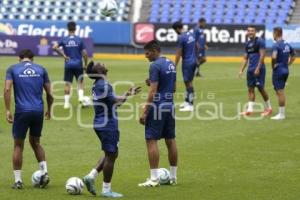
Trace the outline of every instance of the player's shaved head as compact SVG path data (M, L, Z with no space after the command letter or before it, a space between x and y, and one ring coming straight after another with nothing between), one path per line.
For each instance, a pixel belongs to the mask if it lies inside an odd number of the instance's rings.
M87 68L86 72L89 78L92 79L96 79L103 78L103 75L106 76L108 71L108 70L105 66L104 64L100 63L96 63L96 64L92 61L90 61L87 67Z
M178 22L173 23L172 27L175 31L177 34L181 34L181 33L183 29L183 25L181 21L176 21Z
M281 37L283 33L283 31L281 27L276 27L274 28L273 29L273 34L274 32L277 36Z
M19 52L19 57L21 60L25 58L27 58L31 60L33 60L34 56L33 52L29 49L24 49Z
M76 30L76 23L74 21L70 21L70 23L69 21L67 25L68 31L73 32L77 31Z

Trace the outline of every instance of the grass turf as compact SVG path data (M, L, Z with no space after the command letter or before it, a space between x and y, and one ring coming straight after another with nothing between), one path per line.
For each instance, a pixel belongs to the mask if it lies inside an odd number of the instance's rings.
M292 66L286 92L288 100L287 109L287 119L283 121L272 121L268 118L257 120L248 120L243 118L231 120L222 119L221 115L229 117L237 116L238 110L247 100L247 92L245 78L241 80L236 77L240 64L232 63L207 63L202 67L203 79L195 79L195 89L197 96L195 103L199 105L197 115L188 120L177 120L176 129L179 154L178 185L174 187L164 186L157 188L138 188L137 184L145 180L149 175L148 164L144 139L144 128L138 123L137 116L130 120L123 120L119 122L121 135L119 157L116 163L112 185L114 190L124 194L124 199L149 199L234 200L241 200L298 199L300 194L300 167L300 119L300 95L299 91L300 79L300 65ZM51 183L47 189L36 189L31 186L31 174L39 168L27 140L24 153L23 178L25 189L21 191L13 191L10 187L13 182L12 166L11 161L12 149L11 125L5 122L3 97L0 106L0 118L1 122L0 131L0 199L44 199L91 199L91 195L85 189L82 195L74 196L68 195L65 190L65 183L68 178L73 176L82 177L89 172L102 154L98 139L91 128L85 128L78 125L80 120L85 124L92 124L93 112L92 108L82 110L80 115L77 109L77 95L74 89L74 95L72 99L73 113L69 119L61 120L53 119L44 123L42 142L46 152ZM122 61L104 60L109 70L108 78L112 84L118 81L131 81L143 87L143 92L147 92L147 88L143 83L148 73L148 61ZM61 59L53 58L36 58L36 62L42 64L47 68L52 81L61 81L63 76L63 63ZM56 118L68 118L69 112L62 109L63 98L63 84L59 84L54 87L54 92L56 96L54 114ZM14 57L1 57L0 84L3 85L6 67L16 62ZM266 84L275 112L278 108L275 94L272 88L270 65L268 69ZM160 166L168 168L166 149L162 140L160 146L161 153ZM179 94L185 91L179 69L177 88ZM138 104L144 101L141 95L128 100L128 103ZM119 95L130 86L124 84L119 84L116 89ZM92 81L86 79L86 95L90 95ZM100 193L102 178L102 173L97 178L98 193ZM132 114L122 112L128 105L120 109L120 116L126 117ZM176 112L179 118L187 118L189 114ZM181 94L176 100L179 104L182 100ZM257 96L257 102L262 102L261 97ZM251 118L257 118L258 114ZM136 108L135 113L140 111Z

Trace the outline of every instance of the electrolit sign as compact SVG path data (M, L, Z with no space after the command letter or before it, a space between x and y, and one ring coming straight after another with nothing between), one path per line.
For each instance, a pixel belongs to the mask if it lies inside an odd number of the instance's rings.
M102 44L123 45L127 45L131 44L131 24L128 22L87 22L81 21L77 23L77 28L75 34L82 38L91 38L95 44ZM0 34L8 35L29 36L61 37L68 35L67 26L67 22L63 21L41 21L19 20L2 20L0 23Z

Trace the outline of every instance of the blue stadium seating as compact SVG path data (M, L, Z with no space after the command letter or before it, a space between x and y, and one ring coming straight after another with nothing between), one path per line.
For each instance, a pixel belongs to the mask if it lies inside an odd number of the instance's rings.
M274 24L281 25L286 23L295 4L294 0L267 0L269 1L261 0L152 0L151 5L151 9L149 19L150 22L157 22L159 23L172 22L180 20L185 23L196 23L200 17L204 17L208 23L229 24L233 23L236 24L249 24L253 23L260 24Z
M118 12L115 16L111 17L107 17L101 16L99 7L100 1L98 0L34 0L0 0L0 19L33 20L71 20L98 21L102 20L109 21L129 21L129 14L131 7L131 0L118 0L119 4Z

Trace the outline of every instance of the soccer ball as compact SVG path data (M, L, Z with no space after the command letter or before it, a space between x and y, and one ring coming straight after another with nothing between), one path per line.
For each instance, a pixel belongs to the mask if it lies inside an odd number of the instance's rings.
M90 97L86 96L84 96L82 102L81 102L83 107L88 107L93 105L92 100L91 101Z
M80 178L76 177L72 177L68 179L66 183L66 189L67 193L71 194L72 195L78 195L82 193L84 185L82 180Z
M115 0L102 0L100 4L100 10L102 15L107 17L111 17L115 15L118 9L118 6Z
M169 182L170 178L170 172L165 168L160 168L159 170L158 168L159 180L160 184L167 184Z
M40 170L35 171L32 175L32 179L31 177L32 183L32 184L34 187L38 187L40 184L41 177L42 175Z

